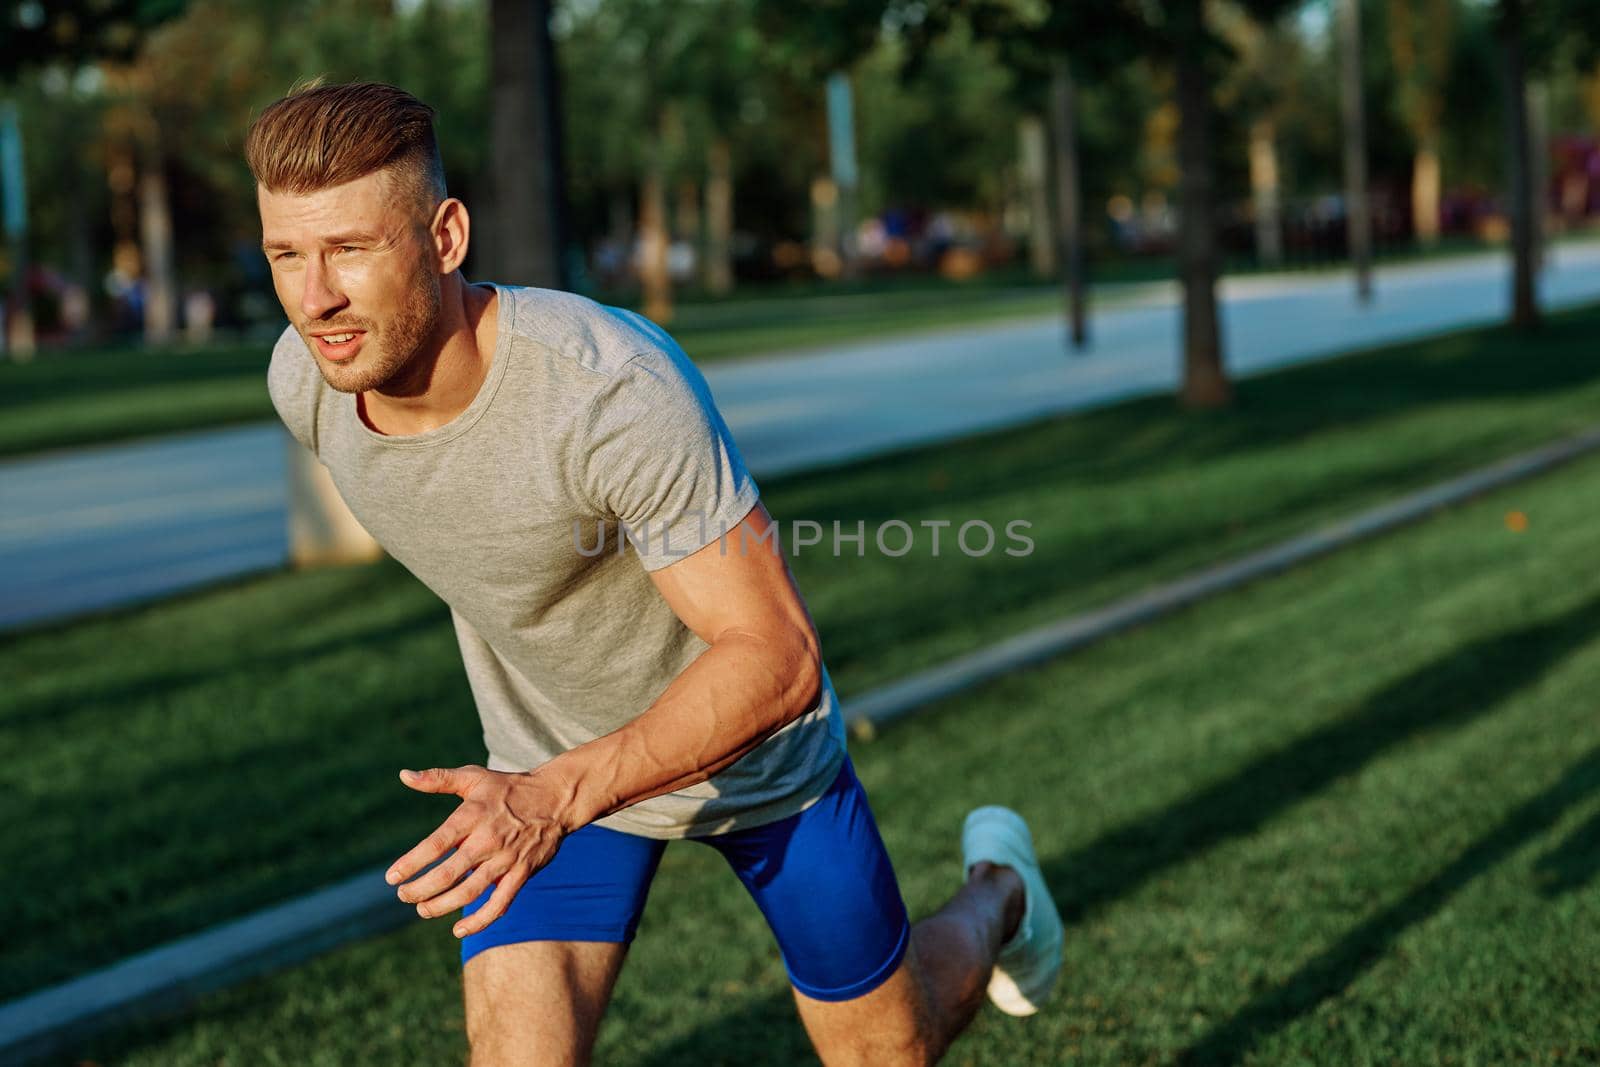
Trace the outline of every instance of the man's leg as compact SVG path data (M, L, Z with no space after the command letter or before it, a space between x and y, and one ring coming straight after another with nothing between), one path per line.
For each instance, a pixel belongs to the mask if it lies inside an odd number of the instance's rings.
M794 994L803 1023L825 1067L861 1064L916 1065L936 1063L984 1003L987 985L1002 943L1015 932L1024 912L1023 882L1012 869L979 862L964 887L937 913L914 924L906 956L886 982L864 995L847 1001L818 1001L795 989Z
M1038 864L1025 823L1015 813L999 808L980 808L969 815L961 837L966 883L936 915L910 925L893 870L863 791L848 760L832 786L807 810L775 823L698 839L722 852L761 909L780 945L803 1021L825 1065L934 1063L975 1014L986 995L1008 1014L1031 1014L1048 993L1061 964L1061 924Z
M471 1048L470 1067L526 1067L530 1065L588 1065L599 1025L627 952L626 943L533 941L494 946L473 956L463 967L463 980L467 1033Z
M590 825L568 836L552 861L527 880L500 918L461 941L464 998L472 1067L529 1067L588 1063L598 1027L637 926L665 843ZM462 912L470 915L483 905L494 890L491 886Z

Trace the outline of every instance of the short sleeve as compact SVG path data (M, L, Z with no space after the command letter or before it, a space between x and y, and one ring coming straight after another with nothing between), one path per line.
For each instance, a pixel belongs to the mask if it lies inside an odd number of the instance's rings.
M297 331L289 325L275 344L268 370L268 389L273 404L281 420L292 435L305 447L316 453L316 416L321 376Z
M606 381L588 407L579 439L579 481L596 517L626 526L624 533L647 570L661 569L716 540L735 527L759 500L759 492L701 374L685 357L669 351L654 350L633 356Z

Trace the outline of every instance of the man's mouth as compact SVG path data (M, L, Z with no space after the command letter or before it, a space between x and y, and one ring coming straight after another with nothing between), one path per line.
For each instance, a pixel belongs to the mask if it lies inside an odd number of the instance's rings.
M351 330L342 332L314 335L314 339L319 350L324 357L335 362L345 361L353 357L359 349L365 337L365 331Z

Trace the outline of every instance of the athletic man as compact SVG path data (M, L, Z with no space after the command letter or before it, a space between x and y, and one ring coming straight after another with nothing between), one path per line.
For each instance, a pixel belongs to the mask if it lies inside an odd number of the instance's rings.
M387 872L399 895L427 918L457 911L468 1031L474 1065L585 1062L667 840L687 837L720 850L756 900L777 938L805 1028L826 1064L932 1063L989 996L1007 1013L1031 1014L1060 971L1061 927L1021 818L999 807L976 809L963 827L964 885L939 913L911 927L888 859L846 752L840 711L811 620L776 543L771 519L700 374L670 337L641 316L557 291L465 282L459 270L471 236L468 209L445 191L429 107L389 85L357 84L300 90L265 109L245 141L275 287L290 323L274 349L268 378L273 401L287 428L325 464L352 511L381 544L449 604L488 750L487 765L400 772L408 787L462 798L449 818Z

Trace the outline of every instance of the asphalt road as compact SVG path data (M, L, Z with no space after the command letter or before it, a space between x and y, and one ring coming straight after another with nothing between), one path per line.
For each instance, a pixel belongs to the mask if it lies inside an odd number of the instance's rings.
M756 478L850 459L1177 387L1179 314L1176 286L1149 286L1139 296L1094 316L1092 345L1082 354L1067 354L1061 322L1053 318L954 330L711 365L705 375ZM280 564L286 558L285 439L275 425L260 425L0 462L0 627L16 627L147 599ZM1507 259L1494 254L1387 269L1379 273L1377 300L1362 308L1345 275L1266 276L1229 281L1223 285L1223 325L1230 369L1238 376L1503 318L1508 310ZM1600 241L1559 246L1541 283L1545 304L1554 308L1600 299Z

